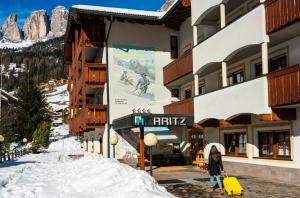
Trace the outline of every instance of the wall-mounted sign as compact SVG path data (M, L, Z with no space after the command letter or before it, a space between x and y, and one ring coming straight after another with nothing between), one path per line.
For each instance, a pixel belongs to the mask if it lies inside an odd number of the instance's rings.
M151 116L151 115L148 114L144 115L138 115L134 116L134 125L137 126L188 126L188 122L192 122L189 118L189 117L184 116L164 115L166 116L161 115L155 116L156 115Z
M135 113L113 120L113 126L114 130L118 130L132 128L143 126L146 127L160 127L165 126L169 127L176 126L189 127L193 127L194 121L194 117L191 115L187 115L165 114L156 114L146 113L136 114Z

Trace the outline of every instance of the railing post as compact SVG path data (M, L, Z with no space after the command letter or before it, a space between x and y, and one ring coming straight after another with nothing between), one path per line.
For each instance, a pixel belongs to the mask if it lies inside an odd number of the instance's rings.
M222 83L223 87L226 87L228 85L227 82L227 63L226 62L222 62Z
M220 18L221 28L224 28L226 25L226 17L225 4L223 3L221 4L220 5Z
M263 74L267 74L268 72L268 45L265 41L264 44L263 42L261 46L262 54L262 72Z
M198 76L196 73L194 76L194 84L195 88L194 86L195 94L193 95L198 96L199 94L199 81Z

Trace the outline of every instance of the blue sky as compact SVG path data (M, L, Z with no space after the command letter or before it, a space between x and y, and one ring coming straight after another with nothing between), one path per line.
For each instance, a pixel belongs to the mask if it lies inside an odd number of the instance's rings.
M116 7L133 9L152 10L158 10L165 1L166 0L0 0L0 25L2 26L3 22L5 21L9 14L14 13L18 13L18 18L19 26L22 27L24 22L33 10L38 10L42 9L47 10L48 14L51 15L51 10L58 5L62 5L68 8L73 5L77 4L94 5L103 6Z

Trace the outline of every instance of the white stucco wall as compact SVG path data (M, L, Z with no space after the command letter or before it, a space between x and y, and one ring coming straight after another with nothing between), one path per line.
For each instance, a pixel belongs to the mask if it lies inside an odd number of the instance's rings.
M270 40L266 34L265 15L265 9L263 5L261 5L220 31L197 46L193 50L193 70L194 74L200 72L198 71L207 64L225 61L232 54L242 48L251 45L260 44L264 42L268 42ZM216 51L218 49L217 53L210 53Z
M148 25L114 22L112 26L109 41L109 61L108 66L110 74L110 89L112 90L116 81L120 81L114 77L113 69L113 47L116 45L131 46L145 48L153 48L155 52L155 86L151 87L155 94L155 100L153 101L143 103L139 100L136 101L136 106L132 100L129 104L115 104L114 98L119 95L118 91L110 91L110 119L111 123L115 119L132 113L132 109L150 109L152 113L163 113L163 106L170 103L171 97L170 92L163 84L163 67L172 61L170 58L170 35L178 35L178 32L161 26ZM120 140L116 148L116 156L120 158L128 151L135 152L135 149L119 136ZM107 126L103 138L104 156L107 156ZM183 40L181 45L184 45L185 42L189 42L189 37L187 40ZM188 31L184 30L181 34L186 35ZM105 89L104 97L104 101L106 101L106 91ZM110 134L116 133L112 128ZM107 22L107 30L109 24ZM112 154L112 146L111 148L111 156ZM192 38L191 34L190 38Z
M294 38L276 45L269 48L269 58L275 57L284 53L288 54L287 55L288 66L292 66L300 63L300 36ZM261 56L261 52L250 56L246 58L234 63L227 66L228 74L235 71L242 69L244 70L244 79L249 80L255 78L255 64L261 62L262 60ZM222 82L221 79L221 63L219 69L215 71L204 76L200 76L198 80L204 80L205 84L205 88L206 92L210 92L219 89L221 85L218 85Z
M179 36L179 55L181 55L187 50L192 48L193 44L193 29L191 25L191 18L187 18L184 22L183 21L180 27Z
M191 2L192 20L192 25L194 25L199 24L204 17L205 17L206 13L208 13L217 6L223 2L223 0L192 0Z
M194 98L194 102L195 116L195 122L199 122L209 118L222 119L227 119L232 116L245 113L260 114L266 114L271 113L271 108L268 107L267 77L263 77L254 80L230 87L229 87Z

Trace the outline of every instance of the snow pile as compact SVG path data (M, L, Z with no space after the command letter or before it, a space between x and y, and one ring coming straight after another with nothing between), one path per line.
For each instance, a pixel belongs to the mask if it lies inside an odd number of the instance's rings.
M0 165L0 198L50 198L54 197L75 198L89 197L90 198L115 198L136 198L144 197L147 198L160 198L173 197L163 187L159 186L153 178L145 172L134 169L113 159L105 159L100 156L86 154L86 156L78 160L71 160L67 155L79 149L80 144L76 142L73 137L67 137L52 143L46 153L27 155L20 159L14 162L8 162Z

